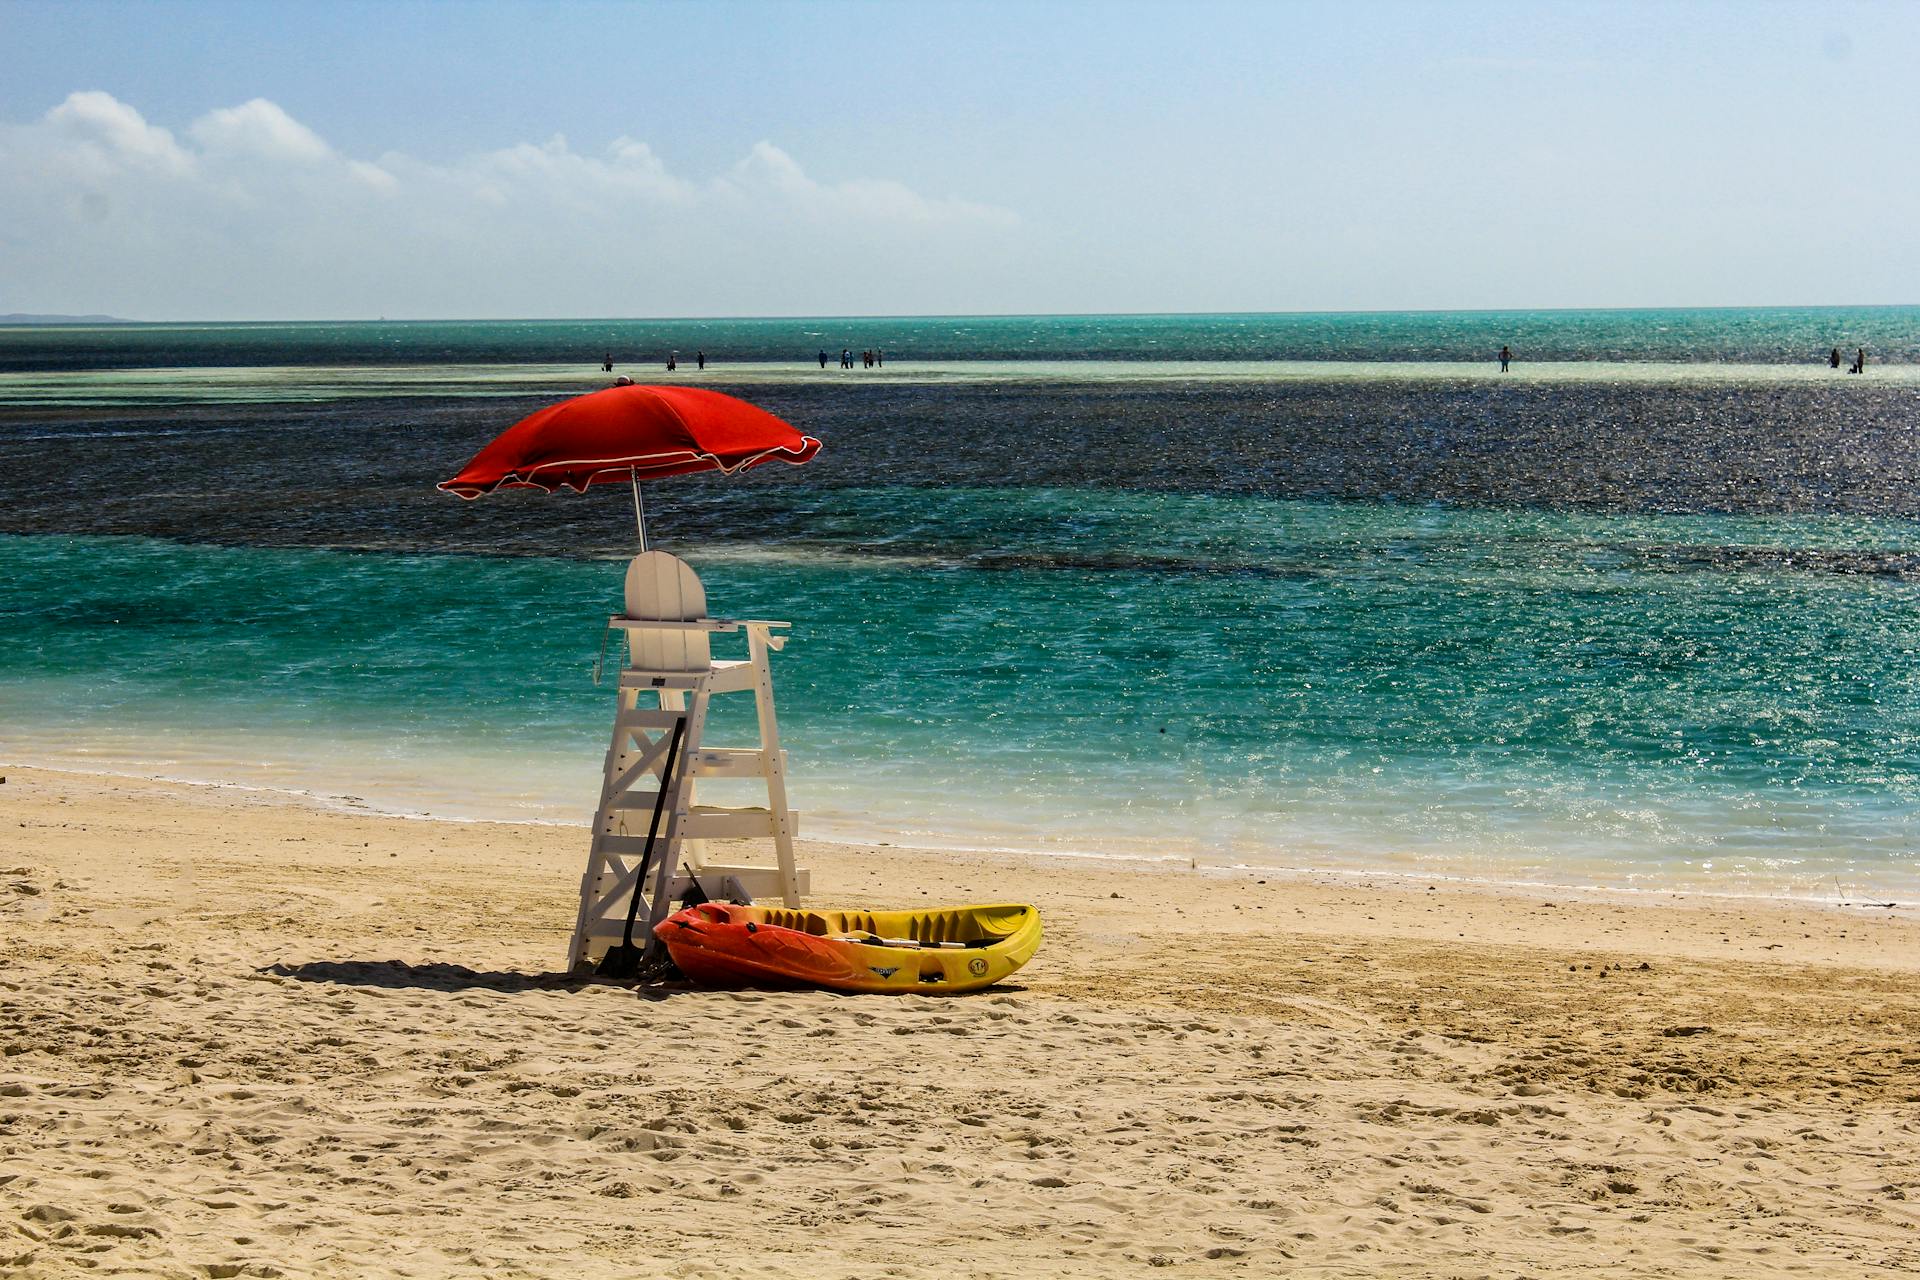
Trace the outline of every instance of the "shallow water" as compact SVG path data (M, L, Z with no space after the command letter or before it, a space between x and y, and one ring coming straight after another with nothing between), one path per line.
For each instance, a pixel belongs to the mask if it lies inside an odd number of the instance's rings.
M1211 860L1421 868L1502 878L1825 892L1832 878L1889 893L1912 886L1920 780L1920 589L1909 575L1833 571L1834 551L1920 559L1914 531L1873 521L1555 516L1158 495L1007 491L918 495L923 536L985 519L1017 542L1010 559L981 564L909 553L773 551L748 543L689 552L728 611L799 622L777 668L785 737L796 761L796 794L814 830L1005 847L1110 850ZM618 595L617 563L207 547L126 538L0 538L0 616L10 637L1 705L12 755L344 792L435 814L576 819L590 806L610 696L591 682L602 620ZM911 493L861 490L837 494L844 520L900 508ZM1769 564L1698 549L1764 548ZM1129 561L1142 538L1160 545L1148 563Z

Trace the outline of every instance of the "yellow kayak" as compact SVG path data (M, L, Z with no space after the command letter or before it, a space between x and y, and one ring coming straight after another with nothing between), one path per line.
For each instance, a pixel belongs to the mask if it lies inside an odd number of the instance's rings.
M992 986L1022 967L1036 951L1043 935L1038 911L1026 904L977 905L908 911L821 910L706 903L680 910L656 930L675 963L691 980L709 985L800 984L863 992L961 992Z

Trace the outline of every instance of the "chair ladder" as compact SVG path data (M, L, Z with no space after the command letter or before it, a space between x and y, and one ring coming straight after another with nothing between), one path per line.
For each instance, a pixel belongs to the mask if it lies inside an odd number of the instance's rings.
M705 675L667 677L682 688L657 687L663 696L652 698L651 689L623 672L616 698L613 736L606 758L602 792L594 821L587 868L582 878L580 903L568 957L569 969L588 968L604 945L619 940L635 886L676 723L683 723L678 759L661 806L661 819L633 933L635 943L644 946L670 909L694 787L694 761L700 753L708 702Z

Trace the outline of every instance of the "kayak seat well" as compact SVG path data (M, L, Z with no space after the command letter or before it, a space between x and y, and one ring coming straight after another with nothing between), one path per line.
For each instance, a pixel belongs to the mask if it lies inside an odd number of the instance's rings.
M1015 933L1025 922L1030 909L1021 905L1001 908L962 910L939 909L908 912L825 911L801 909L766 909L764 923L819 937L857 941L873 945L915 945L922 947L989 947Z

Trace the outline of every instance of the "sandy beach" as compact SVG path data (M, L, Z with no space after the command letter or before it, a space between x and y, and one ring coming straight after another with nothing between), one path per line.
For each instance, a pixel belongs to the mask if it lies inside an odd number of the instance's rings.
M10 1276L750 1276L1095 1276L1155 1269L1193 1275L1870 1275L1920 1271L1920 924L1902 909L1356 880L810 844L803 851L823 901L1032 900L1046 913L1049 940L1014 985L957 999L629 989L556 975L583 850L580 830L359 816L260 792L7 768L0 794L0 1272Z

